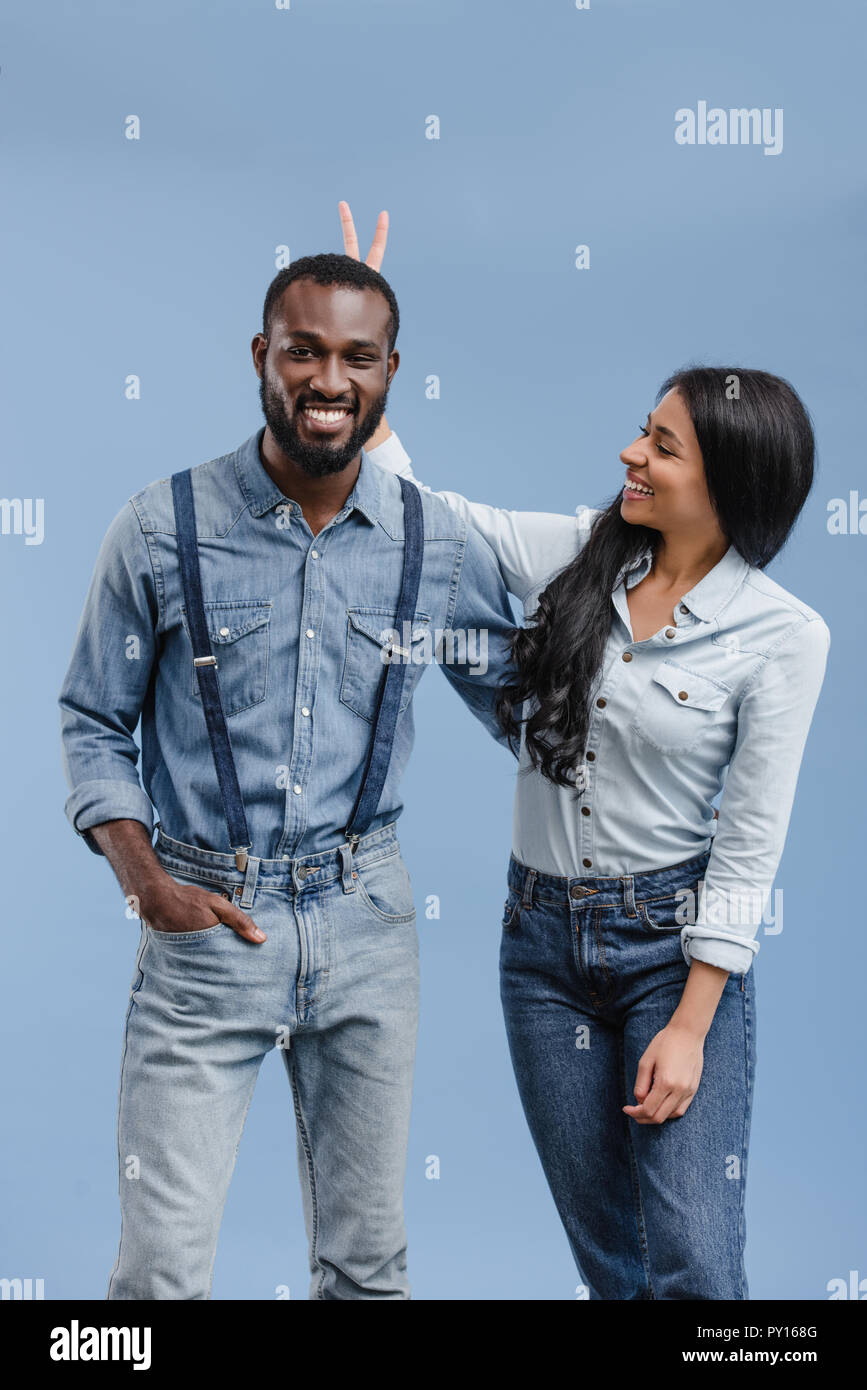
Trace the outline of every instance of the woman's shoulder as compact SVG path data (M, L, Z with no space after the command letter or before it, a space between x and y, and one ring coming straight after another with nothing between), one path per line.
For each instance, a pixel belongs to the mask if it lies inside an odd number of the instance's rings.
M821 613L754 565L749 567L744 579L745 617L752 617L753 621L765 631L768 638L784 641L801 634L801 641L827 645L830 640L830 631Z

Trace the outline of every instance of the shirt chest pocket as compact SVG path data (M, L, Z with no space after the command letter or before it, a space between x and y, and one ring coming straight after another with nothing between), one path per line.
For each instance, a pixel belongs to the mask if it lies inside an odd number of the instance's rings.
M631 727L633 731L659 751L666 753L680 753L689 751L696 746L716 721L721 710L732 691L725 683L674 661L666 660L657 666L636 710Z
M344 664L340 690L340 701L362 718L372 723L375 716L377 701L389 662L389 652L393 651L393 660L404 663L405 667L399 712L406 710L425 665L433 656L430 646L430 615L416 611L407 632L400 632L395 626L395 613L386 607L360 607L347 610Z
M227 718L263 701L267 692L272 601L263 599L212 600L203 604L212 650L217 662L217 675L223 709ZM193 697L201 701L198 677L190 655L190 690ZM181 605L181 618L189 640L190 632L186 608Z

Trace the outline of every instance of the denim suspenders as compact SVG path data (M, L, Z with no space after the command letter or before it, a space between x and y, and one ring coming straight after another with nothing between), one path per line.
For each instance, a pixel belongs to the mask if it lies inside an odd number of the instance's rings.
M231 845L239 871L246 870L251 841L219 689L216 660L211 647L203 603L191 474L189 469L173 474L171 480L180 572L193 651L194 663ZM350 818L344 832L351 854L376 814L388 770L407 662L388 660L381 685L362 780ZM402 635L414 617L424 551L423 511L418 487L401 476L399 480L403 497L405 537L401 591L395 621L395 629ZM392 642L388 654L405 652Z

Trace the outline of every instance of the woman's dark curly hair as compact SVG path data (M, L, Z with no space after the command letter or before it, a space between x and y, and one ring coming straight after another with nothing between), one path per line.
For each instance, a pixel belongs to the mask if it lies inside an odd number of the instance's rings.
M622 519L620 492L594 520L587 543L542 591L533 620L511 634L511 652L516 671L498 692L497 717L515 752L523 723L529 759L548 781L575 788L575 770L584 760L591 694L602 665L612 617L611 596L619 575L659 542L658 531ZM657 402L672 389L680 393L689 411L702 455L709 493L725 536L747 562L762 570L784 545L810 490L814 466L814 438L808 411L787 381L767 373L743 368L692 366L672 374L659 389ZM524 701L531 701L529 715L522 713Z

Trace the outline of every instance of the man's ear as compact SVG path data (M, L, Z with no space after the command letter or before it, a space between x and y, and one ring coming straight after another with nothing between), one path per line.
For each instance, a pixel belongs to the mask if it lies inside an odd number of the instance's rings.
M387 362L387 374L386 387L390 388L393 378L397 371L400 360L400 355L397 350L393 350L389 355Z
M264 334L259 331L254 337L251 343L251 349L254 365L258 375L261 377L264 369L264 362L268 346L268 341Z

